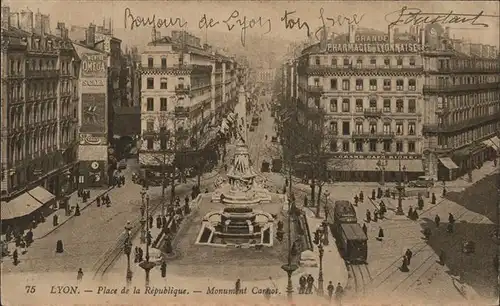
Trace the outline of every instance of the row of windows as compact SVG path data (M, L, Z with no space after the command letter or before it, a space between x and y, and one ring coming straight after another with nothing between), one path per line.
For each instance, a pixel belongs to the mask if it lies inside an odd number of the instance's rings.
M378 122L374 121L369 122L367 131L364 127L366 127L362 121L358 121L354 123L354 129L352 132L360 134L362 133L377 134L384 134L388 135L393 133L392 123L388 122L384 122L380 131ZM345 136L351 135L351 122L347 121L343 121L341 126L342 126L341 134ZM396 135L404 135L405 129L405 124L401 121L397 121L394 126L395 128L394 130ZM406 126L407 135L413 136L416 135L416 122L408 122ZM331 121L328 126L330 134L339 135L338 125L338 121Z
M487 69L498 68L498 62L494 60L485 60L451 59L453 60L447 59L440 59L438 62L438 67L441 69L457 68L459 69L470 68Z
M57 93L57 81L49 81L45 83L36 83L30 84L29 82L26 86L26 92L28 98L38 98L48 96L46 95L56 97ZM24 97L22 85L18 84L14 85L8 85L9 98L14 101L21 99L21 101ZM71 81L62 81L60 84L61 93L69 93L71 88ZM73 91L76 95L77 90L77 86L73 86Z
M57 70L57 60L53 59L34 59L30 60L25 60L26 70L36 71L40 71ZM9 61L10 69L10 74L17 74L22 73L22 60L15 60L13 59ZM61 73L66 74L70 74L71 70L71 63L68 61L61 61L60 69Z
M457 135L451 136L438 136L438 146L444 148L455 148L463 146L469 144L473 143L475 140L483 138L492 134L497 131L497 123L493 123L486 125L470 130L464 132Z
M339 110L339 100L334 98L330 99L329 108L329 112L344 112L351 113L351 99L346 98L342 100L340 111ZM408 113L416 113L417 108L416 105L416 99L408 99L407 108L406 108ZM363 99L356 99L354 106L354 111L359 113L365 111ZM382 104L382 111L388 113L392 111L392 106L391 99L383 99ZM396 106L395 110L397 113L401 113L405 112L405 104L403 99L397 99L395 105ZM377 111L379 108L379 102L375 99L370 99L368 103L368 110Z
M438 108L452 108L450 109L465 107L469 107L475 105L484 103L497 102L500 100L500 92L496 91L489 91L485 92L466 94L453 96L439 97L438 100Z
M382 148L382 150L388 153L392 153L395 152L400 153L404 153L404 142L400 141L395 142L388 140L380 144L375 140L370 140L367 144L363 141L354 141L352 146L350 141L346 141L338 142L335 140L330 142L329 146L330 152L360 152L358 153L367 152L380 152ZM416 153L416 141L407 141L407 153ZM353 146L353 151L350 150Z
M42 150L53 148L56 144L57 133L55 128L47 129L30 135L26 135L24 139L18 139L17 141L13 141L10 145L12 159L14 162L22 160L26 158L26 154L30 155L36 152L40 152ZM76 139L76 129L71 129L68 127L61 127L61 142L65 144L72 141Z
M160 106L159 111L169 111L168 103L168 99L165 97L161 97L160 100ZM146 111L155 111L155 107L154 98L147 98L146 101ZM183 105L184 99L182 96L181 97L177 97L177 101L174 103L177 105Z
M382 59L373 57L367 61L369 65L376 66L377 62L385 66L390 67L392 63L398 66L403 66L404 61L402 57L395 58L391 58L387 57ZM357 65L363 65L363 58L358 58L354 59L349 57L346 57L342 59L332 58L329 64L335 67L341 64L347 67L354 63ZM320 56L316 56L311 64L322 65L322 59ZM410 57L408 60L408 65L412 67L416 65L416 61L415 57ZM323 58L323 63L328 64L326 61L329 59Z
M355 79L354 86L355 91L362 91L366 89L372 91L376 91L381 88L385 91L392 91L392 79L385 79L381 80L377 79L369 79L366 83L364 79L359 78ZM342 90L347 91L351 90L352 83L350 79L341 79L341 86L339 89L339 83L337 79L332 78L330 81L330 90ZM407 90L412 91L416 91L417 87L417 83L416 79L409 79L407 83ZM395 83L396 87L395 86L396 91L401 91L405 90L404 79L397 79ZM314 78L314 86L318 87L322 87L322 85L319 78Z
M44 103L34 105L33 107L29 106L26 108L26 112L27 124L31 124L37 122L42 122L48 120L57 120L57 105L55 101L54 102ZM22 108L17 108L17 111L14 109L11 110L11 127L21 127L24 121L23 118ZM61 101L61 116L68 116L72 113L74 118L78 117L77 116L77 111L76 106L71 105L70 101Z
M444 122L453 123L460 123L467 119L477 118L485 116L494 114L499 112L498 106L495 108L482 107L478 107L465 111L458 111L454 112L447 116L439 117L439 124L443 124Z

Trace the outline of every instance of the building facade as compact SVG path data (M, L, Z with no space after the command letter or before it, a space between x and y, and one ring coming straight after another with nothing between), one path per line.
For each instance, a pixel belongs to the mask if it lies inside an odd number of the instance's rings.
M467 173L473 169L482 165L484 161L489 160L496 157L500 144L498 132L500 128L500 71L498 51L494 46L467 43L450 37L449 28L445 29L438 25L434 25L429 28L427 39L427 50L423 54L425 70L425 83L423 88L425 111L423 131L425 137L424 150L424 164L427 174L439 180L452 180Z
M56 35L51 34L49 17L38 12L34 14L28 9L17 12L11 12L9 7L2 7L2 86L1 90L2 100L2 151L1 200L10 200L37 186L42 187L55 196L62 196L73 191L76 186L76 175L78 166L77 155L78 144L77 139L78 79L79 59L68 37L68 31L63 23L58 23Z
M339 163L332 162L331 177L337 180L374 181L389 181L413 179L421 174L441 180L454 179L495 156L499 146L499 84L498 51L494 46L467 43L450 38L449 31L436 24L424 27L411 27L410 32L401 33L396 29L388 29L387 33L370 29L350 27L349 33L323 38L320 43L305 48L299 57L283 66L282 95L285 103L297 104L300 124L308 126L307 120L316 120L317 116L305 116L312 110L321 111L321 118L325 125L325 139L329 158L333 161L340 159L349 159L349 169L338 168Z
M337 163L331 163L330 175L333 180L354 181L394 181L399 179L400 164L408 179L423 174L422 158L422 136L421 132L423 105L422 89L423 85L423 66L419 51L423 50L419 35L401 35L392 31L386 33L369 29L358 29L351 27L349 33L330 38L330 40L305 48L297 63L298 83L297 103L306 106L298 109L319 108L324 113L325 137L328 154L332 159L351 159L349 169L334 168ZM299 122L306 126L305 116L299 116ZM290 91L291 96L294 88L292 76ZM293 77L294 66L290 66L290 72Z
M217 125L236 103L237 99L236 83L237 83L236 63L228 57L218 54L208 45L201 46L200 39L186 32L172 31L172 37L161 37L159 33L153 30L151 41L142 55L141 72L141 138L142 142L139 153L139 160L142 167L152 172L158 171L159 167L163 165L182 164L184 168L196 167L192 164L197 158L185 158L187 152L199 152L209 145L216 137L216 130L212 127ZM183 152L184 159L179 156L178 152Z

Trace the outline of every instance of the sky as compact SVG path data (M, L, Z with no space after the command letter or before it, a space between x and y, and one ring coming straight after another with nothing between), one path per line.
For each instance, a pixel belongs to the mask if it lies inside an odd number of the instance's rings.
M321 8L326 22L332 31L339 33L347 33L346 17L352 19L356 14L359 27L386 30L389 23L398 19L398 14L404 6L413 9L420 9L422 13L448 13L452 10L458 14L478 14L482 11L484 15L499 16L499 3L495 1L420 1L269 1L116 1L83 1L67 0L61 1L41 0L37 1L5 0L1 5L9 5L12 11L28 8L34 12L38 10L44 14L50 14L51 25L54 29L58 21L71 25L87 26L91 21L98 25L102 25L103 18L112 18L116 36L127 45L149 38L151 34L151 26L131 28L132 20L130 16L147 18L155 15L157 19L170 18L181 18L182 22L187 22L185 29L201 36L202 39L224 32L246 41L242 36L242 27L236 22L246 16L248 25L252 18L261 18L262 26L257 25L246 30L246 35L276 37L291 41L305 41L307 37L306 27L299 29L296 25L288 30L281 19L286 12L296 12L289 16L289 21L300 17L301 23L307 23L312 33L321 26L320 14ZM471 21L460 24L450 24L451 34L456 38L463 38L472 42L499 46L499 18L481 16L475 21L489 26L471 25ZM200 30L199 22L204 15L220 23L207 30ZM168 35L170 30L180 28L175 26L161 29L162 35ZM239 14L239 18L230 18L236 10ZM333 26L327 18L337 20ZM386 14L396 12L391 15L388 22ZM128 7L129 18L124 17ZM229 25L234 25L232 30L227 29ZM246 48L257 48L247 44ZM125 29L125 19L129 26ZM229 19L228 25L222 22ZM341 25L338 20L344 21Z

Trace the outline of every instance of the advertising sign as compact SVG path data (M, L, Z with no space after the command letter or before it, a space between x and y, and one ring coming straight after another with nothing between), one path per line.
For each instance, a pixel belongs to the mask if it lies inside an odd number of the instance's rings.
M82 60L81 77L86 78L106 78L107 66L107 55L101 54L82 54Z
M101 134L106 133L106 112L106 93L82 93L81 105L82 113L82 117L80 131L82 133L96 133Z
M420 44L412 43L401 43L397 44L379 43L370 43L368 44L364 43L357 44L327 44L327 52L336 53L417 53L422 51L423 49Z

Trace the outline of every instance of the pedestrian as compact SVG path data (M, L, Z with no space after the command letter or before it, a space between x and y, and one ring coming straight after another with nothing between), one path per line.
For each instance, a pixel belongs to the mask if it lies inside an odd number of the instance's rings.
M148 220L149 224L149 228L152 228L153 226L153 220L154 222L153 218L154 217L150 215Z
M157 215L156 221L156 225L157 229L161 229L162 227L162 219L160 215Z
M407 249L405 253L406 258L407 256L407 261L408 265L410 265L412 256L413 254L411 250L409 249Z
M101 205L101 198L98 196L96 199L97 207L100 207Z
M443 186L442 197L444 198L445 197L447 192L446 187Z
M16 248L13 253L13 264L16 265L19 263L18 260L18 251Z
M455 223L455 219L452 213L449 213L449 217L448 220L450 224L454 224Z
M53 226L57 226L58 224L58 215L56 214L54 214L53 219Z
M205 190L205 193L208 193L209 192L207 187Z
M366 219L367 223L371 222L371 213L369 209L367 209L366 214Z
M75 214L73 215L78 216L80 216L81 215L80 210L80 208L78 204L76 204L75 210Z
M123 174L121 177L121 181L122 185L125 185L125 178Z
M308 199L306 195L304 198L304 207L307 207L308 205Z
M409 272L408 265L408 261L406 256L407 255L403 256L403 259L401 268L400 268L402 272Z
M442 265L446 264L445 263L445 254L444 250L441 249L440 252L439 259L439 263Z
M413 215L412 220L416 221L417 219L418 221L419 215L416 209L414 210L413 211Z
M375 200L376 198L376 193L375 189L372 189L372 200Z
M312 294L312 290L314 285L314 278L310 273L307 278L307 289L306 293L308 294Z
M421 210L422 210L424 206L424 202L423 199L419 193L418 200L418 209Z
M186 203L184 204L189 205L189 198L186 194L185 200L184 198L185 202Z
M302 275L299 279L299 294L303 294L305 293L306 283L307 285L307 280L305 275Z
M141 217L144 217L145 209L144 205L143 204L140 208Z
M167 265L165 260L163 260L161 264L161 274L162 278L165 278L166 276L166 271Z
M79 268L78 272L77 273L77 281L80 282L82 281L84 273L83 274L82 268Z
M140 246L139 249L139 259L138 257L140 263L141 262L143 261L143 250Z
M241 282L239 278L238 278L235 283L235 294L239 294L239 292L241 288Z
M497 158L495 158L493 159L494 167L497 167Z
M354 200L354 205L357 206L358 204L359 199L358 195L355 195Z
M343 296L344 290L339 281L338 283L335 292L335 298L340 305Z
M63 253L64 249L63 248L63 244L62 240L57 240L56 245L56 253Z
M363 203L364 200L364 196L363 191L360 191L359 198L360 198L360 202Z
M436 204L436 197L434 192L433 191L431 198L431 204Z
M379 200L382 196L382 189L379 187L378 186L377 193L377 197Z
M373 221L376 222L378 221L379 210L377 209L375 209L373 215Z
M364 223L362 228L364 233L365 233L366 237L367 235L367 228L366 223Z
M28 247L33 241L33 233L31 229L30 229L26 235L25 241L26 241Z
M332 299L333 295L335 289L333 284L332 281L329 281L329 283L327 287L327 288L329 299L330 300Z
M380 226L378 234L378 240L381 241L383 240L384 236L384 232L382 228Z
M440 219L439 215L436 214L434 221L435 221L436 227L439 227L440 223Z

